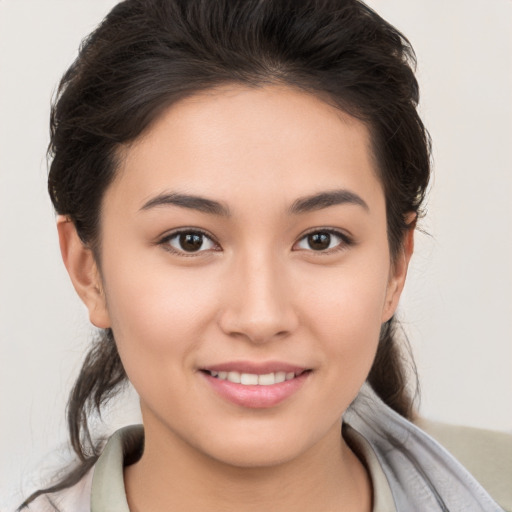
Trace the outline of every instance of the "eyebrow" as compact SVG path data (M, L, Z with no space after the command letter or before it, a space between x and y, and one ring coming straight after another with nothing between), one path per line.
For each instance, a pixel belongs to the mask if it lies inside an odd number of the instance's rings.
M309 196L297 199L291 206L288 211L292 214L300 214L318 210L332 206L346 204L351 204L360 206L368 212L369 208L366 202L358 195L346 189L339 189L337 190L325 191Z
M176 206L196 210L204 213L229 217L231 214L228 207L217 201L199 196L180 193L164 193L156 196L147 201L140 209L142 211L163 206ZM346 189L340 189L338 190L326 191L318 193L295 200L289 208L289 214L300 214L318 210L332 206L346 204L351 204L360 206L369 212L368 204L358 195Z
M196 210L205 213L229 217L230 213L227 207L216 201L199 196L180 193L164 193L158 195L144 203L140 210L148 210L156 207L167 206L176 206Z

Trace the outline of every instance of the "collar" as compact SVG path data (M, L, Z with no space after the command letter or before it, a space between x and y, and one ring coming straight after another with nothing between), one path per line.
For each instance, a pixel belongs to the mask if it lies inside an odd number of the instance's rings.
M144 436L143 425L132 425L118 430L111 436L106 445L94 468L91 495L91 512L130 512L127 501L124 483L124 466L127 459L136 460L142 451ZM376 455L368 441L353 428L347 425L343 428L343 436L351 448L361 460L369 472L373 489L373 512L395 512L396 510L389 484Z

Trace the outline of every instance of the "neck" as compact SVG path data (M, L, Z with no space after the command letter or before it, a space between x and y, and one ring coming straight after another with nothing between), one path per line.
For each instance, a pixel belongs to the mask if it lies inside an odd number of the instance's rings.
M332 431L319 442L304 453L290 461L263 467L237 467L209 457L167 432L167 439L158 434L158 428L145 428L145 444L144 453L139 462L125 469L125 481L128 503L132 512L179 510L207 510L213 512L231 510L246 512L273 510L298 512L316 510L371 511L371 483L364 467L341 437L341 423L333 426Z

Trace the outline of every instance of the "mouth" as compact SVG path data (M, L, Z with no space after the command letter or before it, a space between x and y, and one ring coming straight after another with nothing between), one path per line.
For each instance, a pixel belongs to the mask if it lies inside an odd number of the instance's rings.
M224 381L228 381L235 384L239 384L247 386L269 386L282 383L294 379L311 370L304 369L294 372L278 371L261 374L236 371L200 370L214 378Z
M256 365L248 363L229 363L199 370L205 381L214 392L223 399L237 406L253 409L261 409L272 408L292 398L303 386L308 380L314 370L285 364L274 364Z

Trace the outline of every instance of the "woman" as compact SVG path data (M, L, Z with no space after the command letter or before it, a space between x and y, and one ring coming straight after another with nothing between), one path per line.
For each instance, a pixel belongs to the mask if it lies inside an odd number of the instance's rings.
M440 447L405 419L414 416L395 333L394 316L413 249L413 234L429 178L429 138L416 111L419 90L411 68L413 53L404 37L361 3L353 1L245 1L237 2L129 0L118 5L89 39L62 82L53 113L49 191L57 213L61 253L74 286L89 311L90 321L104 333L89 352L70 399L69 416L71 440L81 464L65 478L28 502L29 509L90 510L262 510L501 510L483 488ZM89 412L112 396L128 377L139 395L144 426L118 431L105 446L91 439L87 422Z

